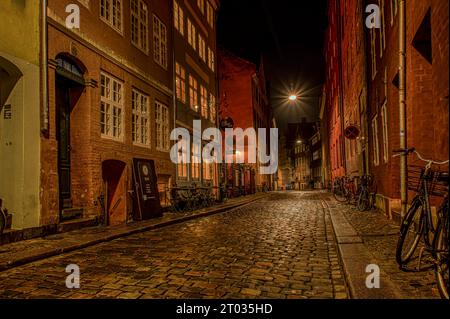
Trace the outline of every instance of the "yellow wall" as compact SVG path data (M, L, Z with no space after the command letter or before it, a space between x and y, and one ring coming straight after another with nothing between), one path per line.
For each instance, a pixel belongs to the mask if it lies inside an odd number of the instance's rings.
M18 58L37 65L39 64L39 34L40 0L0 0L0 52L6 52Z
M4 119L3 111L0 107L0 196L4 201L4 205L13 215L13 229L21 229L40 226L39 222L40 206L39 202L40 182L40 70L39 66L40 48L40 30L39 26L40 16L40 0L0 0L0 57L15 65L23 75L17 83L8 98L6 105L11 105L12 119Z

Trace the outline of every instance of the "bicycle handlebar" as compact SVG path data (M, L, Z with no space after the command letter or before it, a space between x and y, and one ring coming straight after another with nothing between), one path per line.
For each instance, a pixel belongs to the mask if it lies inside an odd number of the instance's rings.
M445 165L449 163L449 160L442 162L426 159L419 153L417 151L415 148L409 148L411 149L397 150L392 151L395 153L400 153L393 156L394 157L398 157L405 154L408 155L414 153L419 159L420 160L428 164L429 165L435 164L436 165Z

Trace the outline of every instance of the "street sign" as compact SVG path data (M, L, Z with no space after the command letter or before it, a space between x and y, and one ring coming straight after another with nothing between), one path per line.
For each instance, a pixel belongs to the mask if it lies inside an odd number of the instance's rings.
M360 130L357 126L353 125L351 125L347 127L344 132L345 137L350 140L354 140L358 138L360 135Z
M234 122L232 118L227 116L222 119L220 125L221 123L221 129L224 130L227 128L234 128Z

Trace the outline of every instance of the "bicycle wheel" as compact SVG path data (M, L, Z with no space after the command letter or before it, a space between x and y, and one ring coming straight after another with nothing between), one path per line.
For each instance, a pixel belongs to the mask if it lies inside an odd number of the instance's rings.
M435 248L436 256L436 265L435 272L438 285L439 291L443 299L449 299L449 236L448 221L444 221L444 222L440 224L436 233Z
M339 186L335 187L333 191L335 199L339 202L344 203L347 201L347 196L348 198L347 190L341 185L337 185Z
M358 198L358 202L357 206L359 211L362 212L366 211L369 207L369 194L367 190L366 189L362 189L360 193Z
M405 266L411 259L413 255L416 250L423 233L424 229L424 215L422 203L418 200L416 200L411 207L406 216L401 226L400 232L400 236L398 242L396 252L396 260L400 267Z
M0 235L3 234L4 230L6 226L6 217L4 213L2 212L4 211L0 211Z

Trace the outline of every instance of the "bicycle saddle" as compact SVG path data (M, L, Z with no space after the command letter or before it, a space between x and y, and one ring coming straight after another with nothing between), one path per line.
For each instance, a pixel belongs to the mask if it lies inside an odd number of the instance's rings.
M447 186L449 185L449 173L445 172L446 173L440 173L437 179L437 181L443 183Z

